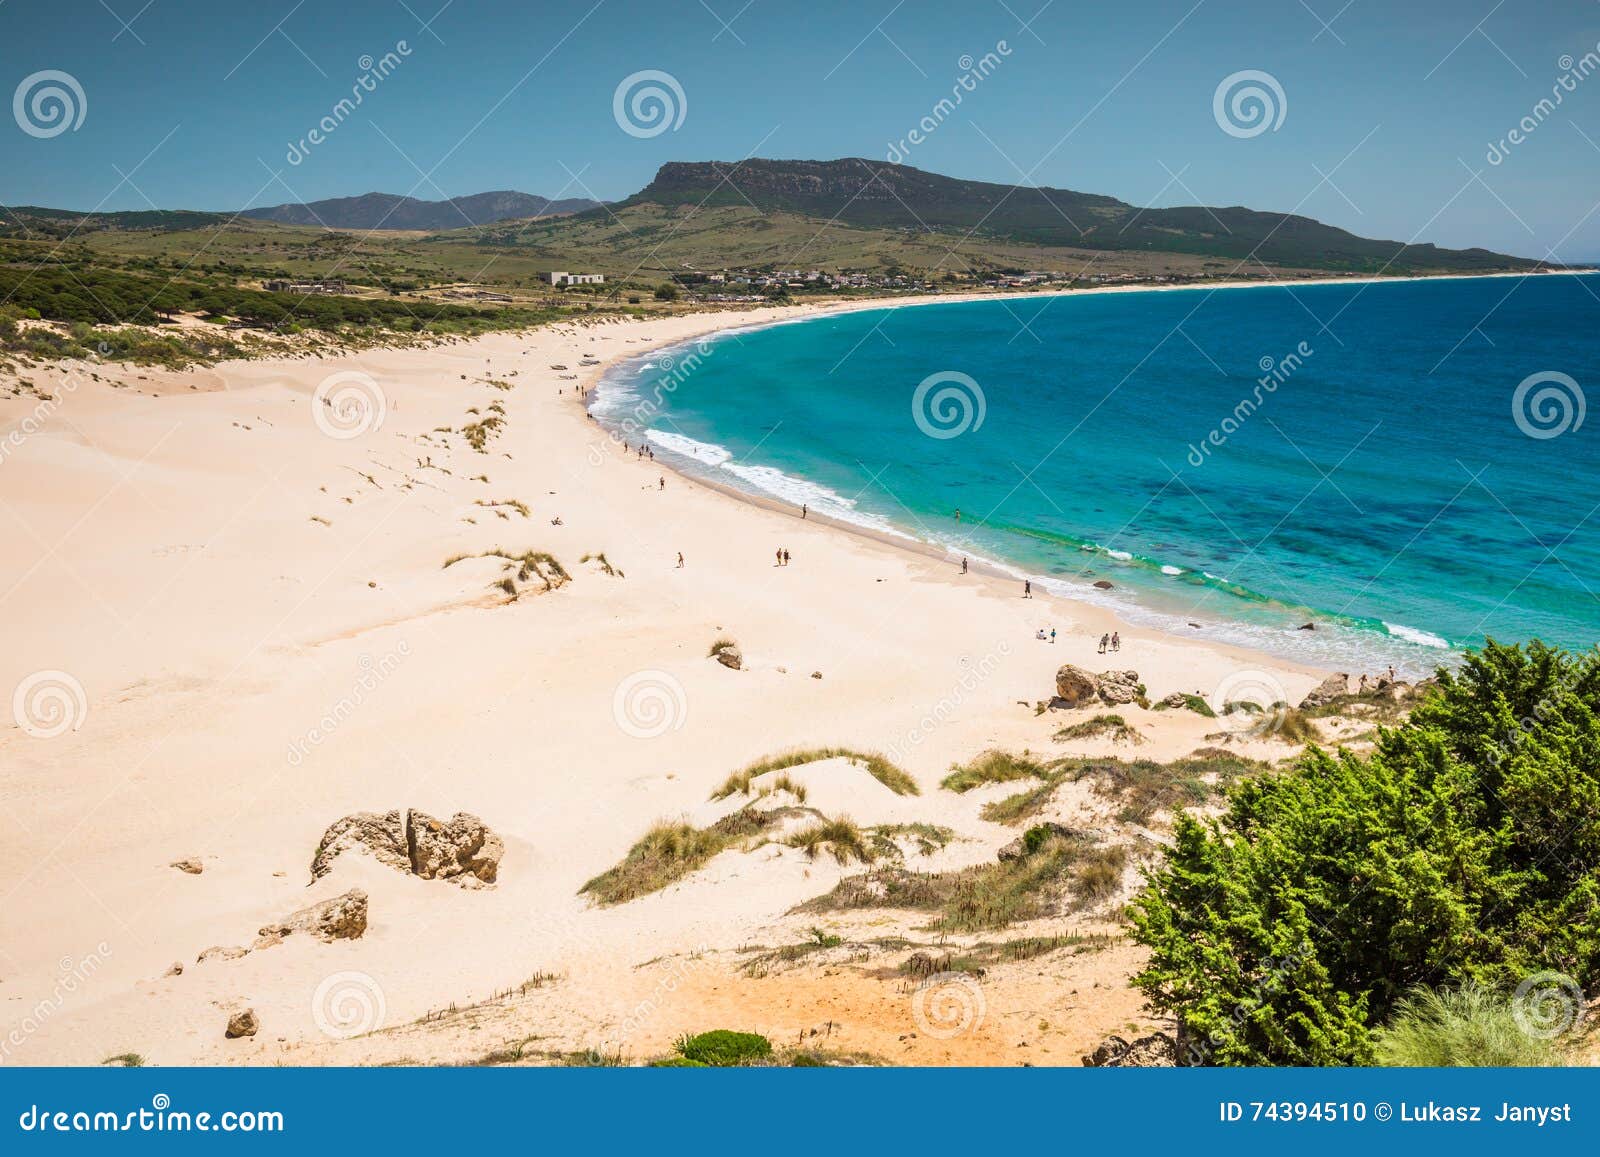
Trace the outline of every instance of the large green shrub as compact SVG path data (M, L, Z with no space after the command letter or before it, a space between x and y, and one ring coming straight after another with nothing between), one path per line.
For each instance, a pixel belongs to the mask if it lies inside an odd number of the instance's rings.
M1228 811L1212 822L1180 817L1171 849L1134 903L1135 936L1152 950L1147 968L1135 978L1153 1008L1179 1018L1190 1064L1364 1064L1374 1060L1374 1033L1411 989L1469 981L1506 989L1534 970L1555 969L1592 991L1600 970L1600 652L1576 656L1533 643L1525 649L1490 644L1455 673L1441 672L1437 687L1398 729L1382 732L1372 756L1330 755L1312 747L1287 774L1250 779L1230 789Z
M728 1067L761 1062L771 1057L773 1050L769 1039L758 1034L721 1030L714 1030L691 1036L685 1036L676 1042L675 1047L680 1055L688 1060L715 1067Z

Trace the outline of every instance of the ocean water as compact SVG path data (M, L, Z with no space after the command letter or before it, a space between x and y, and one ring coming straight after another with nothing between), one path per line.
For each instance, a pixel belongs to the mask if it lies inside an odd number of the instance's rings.
M1586 421L1585 387L1600 390L1600 276L1545 276L1025 297L863 311L738 331L637 359L613 369L591 403L597 418L682 468L859 524L929 542L1034 578L1052 591L1112 605L1133 620L1353 671L1392 663L1415 676L1492 637L1590 648L1600 637L1600 419Z

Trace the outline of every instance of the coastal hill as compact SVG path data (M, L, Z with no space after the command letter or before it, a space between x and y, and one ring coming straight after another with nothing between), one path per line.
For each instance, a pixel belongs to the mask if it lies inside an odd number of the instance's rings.
M597 208L602 203L588 198L551 199L515 191L494 191L436 201L427 201L378 191L357 196L247 209L240 214L245 217L301 225L318 225L335 229L438 231L487 224L502 220L555 217Z
M1532 268L1539 263L1478 248L1459 250L1364 238L1307 217L1244 208L1195 206L1145 210L1112 197L1064 189L1006 185L952 178L901 165L849 158L829 161L748 160L741 162L673 162L662 166L653 181L634 196L592 214L621 214L634 207L696 208L751 207L764 212L788 213L861 228L964 234L1029 245L1107 251L1157 251L1331 270L1450 271Z

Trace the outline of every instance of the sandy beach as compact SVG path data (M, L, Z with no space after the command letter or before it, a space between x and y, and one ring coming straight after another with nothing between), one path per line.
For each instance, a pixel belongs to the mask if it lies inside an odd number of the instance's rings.
M0 1062L87 1065L130 1051L155 1064L470 1062L512 1042L648 1058L685 1031L753 1027L786 1042L812 1035L904 1064L1039 1062L1063 1064L1144 1016L1126 980L1140 958L1131 944L991 970L981 1026L946 1040L918 1029L904 982L845 967L751 979L739 950L793 942L820 922L852 943L868 939L880 913L790 914L855 870L777 843L722 855L674 886L626 904L600 909L578 891L663 817L709 824L740 804L708 797L733 770L797 745L886 752L918 781L920 796L899 796L843 758L794 769L814 809L867 824L934 823L959 834L919 865L938 871L989 861L1018 832L977 818L993 790L956 795L937 786L950 767L991 748L1059 754L1063 712L1038 712L1061 664L1136 670L1152 701L1177 690L1208 696L1231 680L1268 681L1295 703L1323 674L1216 644L1139 630L1090 605L1021 595L1020 583L717 491L624 452L586 415L579 395L614 360L721 329L802 316L797 307L548 328L417 350L366 352L348 359L233 362L187 373L105 366L28 372L37 394L0 400L0 430L16 432L0 465L0 505L12 547L0 561L8 633L0 684L12 708L0 733L0 776L13 826L0 855ZM314 882L308 869L324 830L344 815L397 809L479 816L505 843L496 882L476 889L417 877L352 853ZM250 948L265 925L357 887L371 898L366 934L325 943L306 934L199 961L209 947ZM1169 760L1206 745L1217 720L1125 707L1145 757ZM494 550L551 554L571 581L512 580ZM1050 919L1049 934L1116 935L1102 912ZM262 1025L254 1038L225 1039L228 1015L250 1007ZM719 636L737 640L742 670L707 657ZM1264 739L1239 748L1273 758L1288 749ZM1097 806L1085 789L1060 805L1089 814ZM1096 654L1100 634L1116 629L1120 655ZM364 411L340 410L341 390L366 397ZM1120 753L1106 738L1070 750Z

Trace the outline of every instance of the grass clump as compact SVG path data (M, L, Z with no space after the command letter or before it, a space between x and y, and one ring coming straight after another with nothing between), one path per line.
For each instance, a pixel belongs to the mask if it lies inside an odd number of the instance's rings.
M625 574L619 569L614 567L603 552L587 553L580 557L580 565L593 561L597 563L604 574L613 577L624 578Z
M842 816L821 821L791 834L784 842L789 846L801 849L808 859L815 859L819 852L826 849L840 865L854 862L867 863L875 859L876 853L858 826L850 818Z
M941 787L961 794L985 784L1007 782L1029 778L1048 779L1047 768L1026 754L1017 755L997 750L988 750L966 765L953 765L951 773L941 782Z
M737 642L730 637L722 636L714 641L707 653L707 657L715 659L727 652L737 650Z
M1207 700L1201 695L1190 693L1176 693L1181 695L1181 704L1169 704L1164 700L1155 704L1152 709L1158 711L1167 710L1171 706L1178 706L1208 718L1216 718L1216 713Z
M914 844L918 853L923 856L929 856L945 847L956 838L954 830L944 826L919 822L876 825L867 831L877 855L899 858L902 854L899 840L905 840Z
M756 835L773 822L773 816L746 807L703 829L681 821L659 821L632 847L620 863L586 882L579 893L591 895L600 905L615 905L658 891L697 870L726 848Z
M763 758L730 775L711 796L713 800L726 798L736 793L749 795L752 791L752 781L765 774L835 758L844 758L855 764L864 766L871 776L897 795L920 795L920 788L909 774L880 754L862 752L840 747L819 747L792 750ZM717 654L715 644L711 656Z
M136 1052L127 1052L106 1057L102 1062L102 1066L113 1066L133 1068L145 1065L145 1059L143 1055Z
M766 1062L773 1056L772 1042L760 1034L722 1030L713 1030L691 1036L682 1036L674 1044L674 1049L681 1058L712 1067L734 1067Z
M1510 1002L1499 992L1470 982L1457 989L1419 989L1399 1001L1389 1025L1375 1033L1375 1059L1379 1065L1399 1067L1543 1067L1561 1063L1554 1041L1530 1034L1519 1025Z
M1145 739L1118 714L1100 714L1058 730L1053 737L1058 742L1071 740L1107 737L1114 743L1141 744Z

